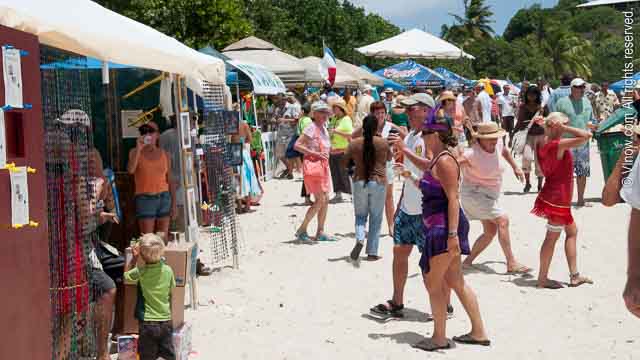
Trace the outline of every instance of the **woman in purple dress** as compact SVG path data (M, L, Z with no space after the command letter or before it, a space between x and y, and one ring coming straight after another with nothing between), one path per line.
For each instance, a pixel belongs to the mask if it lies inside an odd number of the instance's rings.
M480 313L476 295L465 283L462 271L461 254L469 255L470 251L468 239L469 223L460 206L459 199L460 168L455 157L448 149L457 146L457 141L446 118L434 112L425 122L422 132L426 147L433 153L433 159L422 179L414 179L420 186L423 196L423 217L425 236L425 246L420 261L424 281L428 291L434 320L434 335L413 346L426 351L433 351L450 348L454 345L446 336L447 303L451 288L453 289L469 316L472 326L470 333L452 339L456 342L477 345L489 346L490 342L486 335Z

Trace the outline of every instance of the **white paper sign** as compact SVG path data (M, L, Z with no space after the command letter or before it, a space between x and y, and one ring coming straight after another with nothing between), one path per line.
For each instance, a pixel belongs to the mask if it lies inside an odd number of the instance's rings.
M140 134L137 126L130 124L134 123L137 118L142 114L142 110L121 110L122 138L139 138Z
M22 84L21 63L20 50L16 49L8 49L4 47L2 48L3 64L3 69L5 92L5 101L3 105L9 105L18 108L23 108L23 89Z
M6 164L6 141L5 128L4 113L2 109L0 109L0 168L3 168Z
M28 192L27 171L27 167L16 167L15 171L10 171L11 195L12 225L25 225L29 223L29 201Z

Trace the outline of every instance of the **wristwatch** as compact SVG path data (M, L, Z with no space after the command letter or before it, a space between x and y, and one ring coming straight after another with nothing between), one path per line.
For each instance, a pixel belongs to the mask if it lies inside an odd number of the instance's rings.
M457 231L451 231L449 232L448 233L448 237L450 238L455 237L459 236L458 235Z

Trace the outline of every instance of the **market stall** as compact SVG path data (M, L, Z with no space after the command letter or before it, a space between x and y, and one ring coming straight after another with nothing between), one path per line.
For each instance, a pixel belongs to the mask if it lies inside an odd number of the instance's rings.
M446 79L438 73L423 65L419 64L412 60L408 60L377 71L374 74L390 79L408 87L417 87L440 88L445 87L446 83Z

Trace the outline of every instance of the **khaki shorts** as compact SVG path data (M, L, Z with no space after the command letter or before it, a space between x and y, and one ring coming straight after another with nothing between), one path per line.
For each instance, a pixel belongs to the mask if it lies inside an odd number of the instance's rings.
M482 186L470 185L463 184L460 192L461 200L461 204L464 211L469 220L492 220L500 217L506 214L499 204L499 199L500 193Z

